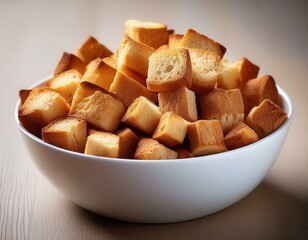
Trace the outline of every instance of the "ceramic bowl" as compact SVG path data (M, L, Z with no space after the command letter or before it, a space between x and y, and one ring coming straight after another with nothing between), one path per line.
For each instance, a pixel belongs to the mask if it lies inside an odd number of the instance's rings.
M280 128L268 136L255 143L235 150L208 156L174 160L128 160L91 156L64 150L44 142L24 129L18 119L19 100L16 105L15 114L16 123L21 132L28 150L36 166L49 180L57 188L73 202L82 207L98 214L115 219L133 222L146 223L162 223L182 221L202 217L219 211L235 203L244 197L257 187L267 174L277 158L284 144L293 116L293 106L290 98L282 88L278 87L283 107L288 114L288 118ZM30 87L32 88L41 85L47 80L45 79Z

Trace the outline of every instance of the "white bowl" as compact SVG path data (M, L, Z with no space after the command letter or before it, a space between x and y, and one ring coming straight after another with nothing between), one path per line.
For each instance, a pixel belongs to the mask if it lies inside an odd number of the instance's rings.
M279 93L285 110L288 114L288 119L280 128L270 135L257 142L242 148L209 156L175 160L128 160L91 156L64 150L44 142L24 129L18 119L18 109L20 101L16 102L15 119L34 162L39 169L51 182L55 186L73 202L84 208L107 217L126 221L148 223L162 223L182 221L201 217L221 210L240 200L253 190L265 177L275 161L284 143L293 115L293 105L285 91L278 87ZM47 79L44 79L30 88L41 85Z

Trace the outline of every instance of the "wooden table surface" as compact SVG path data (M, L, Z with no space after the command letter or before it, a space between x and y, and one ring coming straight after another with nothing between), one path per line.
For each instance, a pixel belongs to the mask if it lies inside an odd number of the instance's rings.
M308 133L307 128L308 108L307 104L308 88L307 72L308 68L308 30L307 3L303 1L195 1L152 1L149 5L142 1L130 1L124 2L108 1L0 1L0 114L1 118L0 157L0 239L206 239L308 239ZM124 21L131 18L164 22L178 33L183 33L189 28L193 28L223 43L228 48L226 57L232 60L245 56L260 66L260 75L271 74L279 85L289 93L295 106L295 116L284 146L276 162L265 179L251 194L232 206L215 214L191 221L169 224L134 224L112 220L96 215L81 208L70 202L56 189L47 180L35 167L25 147L15 123L13 113L19 89L26 88L42 78L52 73L63 51L74 52L90 33L114 51L118 47L123 33Z

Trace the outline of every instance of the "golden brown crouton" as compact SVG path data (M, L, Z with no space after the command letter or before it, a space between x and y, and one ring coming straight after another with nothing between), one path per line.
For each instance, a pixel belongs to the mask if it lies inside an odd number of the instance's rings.
M197 110L195 93L187 88L183 87L178 89L174 91L166 92L160 92L158 95L159 108L162 113L171 112L171 111L175 113L183 118L188 121L196 121L198 117Z
M255 142L259 140L257 133L252 129L245 124L246 123L239 122L225 137L225 144L229 150L230 150L242 147L250 144Z
M76 52L76 56L80 58L82 60L87 64L93 60L97 59L98 58L103 58L108 57L113 54L112 53L109 49L102 44L97 41L93 36L89 36L87 39L80 47Z
M60 119L55 120L42 129L42 137L43 141L47 142L55 146L68 150L83 153L84 151L87 138L87 124L85 120L75 118L71 117Z
M258 134L259 138L263 138L273 132L277 129L284 123L287 118L288 117L286 112L280 107L268 99L265 99L260 105L253 108L252 109L248 115L245 121L248 126L250 127Z
M82 75L83 75L86 69L86 63L80 59L76 56L75 55L64 52L55 70L54 75L56 75L69 70L71 69L75 69Z
M221 152L228 151L224 143L224 138L222 128L220 122L217 120L199 120L190 124L188 127L188 135L189 141L191 145L191 153L195 156L209 155Z
M135 156L134 155L138 141L138 137L133 131L128 128L124 128L119 130L115 133L119 138L119 158L131 159Z
M134 157L135 159L146 160L152 160L171 159L176 159L177 157L177 152L174 151L168 148L161 144L157 141L150 138L141 138L139 142L138 143L136 151Z
M61 95L53 90L49 88L43 87L45 88L36 88L31 91L25 101L23 105L19 108L18 112L18 116L19 120L26 129L33 134L39 137L41 136L41 129L57 118L67 116L69 110L69 106Z
M69 115L76 117L84 119L93 126L99 129L104 131L108 131L112 132L116 130L120 123L120 121L125 112L126 109L122 102L116 99L116 97L111 94L98 86L88 82L81 82L78 86L76 91L74 95Z
M225 134L231 130L238 122L244 122L244 106L242 97L241 93L239 89L226 90L217 88L215 88L211 91L200 95L200 99L201 117L203 119L209 120L214 119L220 120L222 127L223 131Z

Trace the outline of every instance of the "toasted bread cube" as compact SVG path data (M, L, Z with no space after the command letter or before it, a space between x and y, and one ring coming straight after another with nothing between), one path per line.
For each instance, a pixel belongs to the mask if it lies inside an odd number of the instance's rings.
M238 88L241 89L245 84L248 80L256 78L258 76L259 68L259 67L250 61L246 58L242 58L237 61L233 62L228 61L227 59L223 59L220 64L219 69L219 71L217 87L225 89L234 89Z
M74 93L76 90L77 86L81 81L81 75L76 69L72 69L65 72L59 74L55 76L47 82L47 86L51 88L60 94L61 94L61 96L65 98L65 99L68 104L71 104Z
M200 95L200 100L201 118L206 120L210 120L215 119L220 120L224 134L228 132L239 122L244 122L244 106L242 97L241 93L239 89L226 90L217 88L215 88L211 91Z
M88 82L81 82L78 86L76 91L74 95L69 115L72 116L84 119L93 126L101 130L106 131L112 132L116 130L120 123L121 119L124 114L126 109L122 102L118 100L112 95L108 92L98 86L95 85Z
M110 87L109 91L114 94L121 100L123 104L127 107L137 98L141 96L143 96L155 103L157 102L157 94L149 90L144 86L135 81L129 77L118 71L115 76L114 80Z
M192 158L193 156L191 152L183 146L178 146L173 150L176 151L178 154L177 158L180 159L188 158Z
M68 118L58 119L53 121L46 126L42 130L42 139L46 142L58 147L68 150L83 153L85 149L85 146L87 138L87 123L85 120L79 119L72 117L66 117Z
M110 66L111 67L117 70L117 60L112 54L111 56L103 58L103 62Z
M286 112L280 107L268 99L265 99L260 105L253 108L252 109L248 115L245 121L248 126L250 127L258 134L259 138L264 138L277 129L284 123L288 116Z
M134 157L135 159L146 160L153 160L172 159L176 159L177 157L177 152L174 151L161 144L157 141L153 139L149 138L141 138L139 142L138 143Z
M188 122L178 115L172 112L167 112L161 117L158 125L152 137L152 138L169 147L173 147L183 143L185 137L187 133L187 130Z
M138 42L140 42L156 49L162 45L167 44L168 42L169 34L166 25L161 23L151 22L146 22L135 20L127 20L125 23L125 33L131 38Z
M54 75L56 75L69 70L72 69L76 69L82 76L86 70L86 63L73 54L68 53L64 52L55 70Z
M206 91L210 89L214 88L217 82L218 74L218 70L221 59L220 55L214 52L208 50L192 48L189 48L190 55L192 64L192 90L199 93Z
M215 52L220 55L221 59L223 57L226 51L226 49L224 46L210 38L204 35L199 33L196 31L192 29L188 29L186 33L184 35L180 43L180 47L196 48L208 50Z
M174 91L166 92L161 92L158 94L158 98L159 106L161 113L171 112L172 111L186 120L192 122L197 120L198 118L195 93L187 88L183 87L178 89Z
M243 122L239 122L225 137L225 144L229 150L230 150L242 147L250 144L255 142L259 140L259 138L256 132L244 123Z
M80 58L82 60L87 64L93 60L97 59L98 58L103 58L108 57L113 54L112 53L109 49L102 44L97 41L93 36L89 36L87 39L80 47L76 52L76 56Z
M130 159L131 159L135 156L134 155L138 141L138 137L133 131L128 128L124 128L119 130L115 133L119 138L119 158Z
M152 91L158 92L163 91L170 91L175 90L182 87L186 87L190 88L192 83L192 70L190 56L188 50L184 48L179 49L165 50L159 51L151 55L149 59L149 63L148 76L146 81L148 89Z
M88 136L84 153L90 155L100 156L113 158L117 158L119 155L119 138L118 136L114 134L109 132L104 132L96 131L94 132Z
M250 111L253 107L258 106L263 100L268 99L269 99L276 104L279 104L279 100L278 91L276 84L272 76L268 75L265 75L265 76L253 79L247 82L244 86L242 90L242 94L245 107L245 115L247 116Z
M152 102L143 96L138 97L140 98L135 99L135 101L130 105L122 119L122 122L143 132L147 134L152 135L154 132L157 126L162 115L157 106Z
M18 112L18 116L19 120L22 124L28 131L36 136L41 137L41 129L57 118L67 116L69 110L69 106L61 95L53 90L49 88L43 87L45 88L36 88L31 91L25 101L23 105L19 108Z
M107 91L109 90L110 86L112 83L114 78L117 71L116 69L108 64L103 60L98 58L94 60L88 64L87 69L82 78L82 81L87 81L99 86Z
M169 49L175 49L180 47L180 43L184 35L178 34L171 34L170 36L169 34L169 39L168 43Z
M122 41L118 52L118 69L122 70L124 67L132 70L133 71L137 72L143 76L144 77L148 76L147 75L148 70L149 58L155 51L155 49L151 47L140 42L138 42L132 39L126 35Z
M200 156L213 154L222 152L227 151L227 149L224 143L224 138L222 128L219 120L199 120L190 124L188 127L188 135L189 141L191 145L191 153L195 156Z

